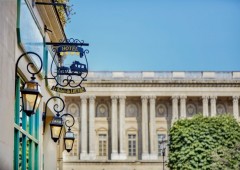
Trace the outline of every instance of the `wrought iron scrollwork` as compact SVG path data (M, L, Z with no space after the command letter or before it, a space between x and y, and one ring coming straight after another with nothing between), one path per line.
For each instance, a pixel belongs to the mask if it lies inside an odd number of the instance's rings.
M79 56L79 60L82 62L78 61L73 61L70 67L63 66L61 62L63 57L59 51L60 46L52 46L52 50L54 54L53 60L52 61L50 70L52 78L46 78L49 79L55 79L56 83L56 86L63 87L69 87L74 88L81 87L82 82L85 81L88 74L88 61L86 56L89 52L88 50L84 50L81 45L77 45L79 46L74 46L77 48L77 52ZM58 41L61 43L74 44L84 44L84 42L82 39L81 41L77 39L70 38L70 39L62 40ZM82 52L78 52L79 49Z
M73 119L72 124L70 120L66 120L64 124L66 124L64 125L68 127L69 130L75 123L75 120L73 116L71 114L67 113L61 115L61 113L65 108L65 103L62 98L61 98L57 96L52 96L54 97L49 98L45 105L45 112L43 114L45 115L45 119L46 117L47 108L49 101L54 100L58 100L62 103L61 104L57 103L53 105L53 109L56 113L56 116L59 117L63 118L64 117L68 117L68 116L72 118Z
M65 106L65 103L62 98L61 98L57 96L54 96L49 99L48 100L45 105L45 113L47 111L47 107L49 102L50 101L54 99L56 99L60 100L62 105L60 107L58 103L54 104L53 109L57 114L56 115L56 116L60 116L60 113L64 110ZM62 109L59 109L60 108Z
M69 131L74 124L75 124L75 120L73 116L71 114L67 113L64 114L60 117L63 117L67 116L65 117L70 116L72 119L72 124L71 121L67 119L65 122L65 126L69 127L68 128ZM71 125L68 124L69 122L70 124Z
M37 57L40 61L40 68L36 68L36 70L31 71L30 66L33 67L35 66L33 62L30 61L27 65L27 70L31 75L32 73L32 75L31 79L35 79L35 75L41 72L43 63L41 58L37 53L33 52L28 52L24 53L20 56L19 57L16 63L15 73L15 77L17 77L17 71L19 62L22 57L28 55L32 54L33 55Z

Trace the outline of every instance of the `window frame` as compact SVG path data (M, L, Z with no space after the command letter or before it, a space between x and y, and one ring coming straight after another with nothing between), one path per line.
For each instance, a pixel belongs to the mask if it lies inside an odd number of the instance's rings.
M22 169L37 170L39 169L39 108L36 113L30 117L28 117L25 113L21 111L20 106L21 97L20 94L20 84L25 82L19 77L16 77L16 91L15 108L14 129L14 170ZM22 112L22 123L20 121L20 112Z
M107 157L108 155L108 137L106 133L99 133L98 136L98 156L101 157ZM100 142L102 142L102 145L101 153L99 152L100 150ZM106 142L105 145L106 149L105 147L105 152L106 152L104 156L104 144L103 143ZM105 136L105 138L101 140L100 136Z
M128 154L129 157L137 157L137 152L138 154L137 150L138 152L137 147L138 149L137 144L137 134L135 133L129 133L128 135L127 133L128 140L127 144L128 148ZM133 152L134 148L133 143L135 142L135 156L134 154L134 150ZM129 136L135 136L135 138L130 139ZM130 148L131 145L132 148ZM131 149L131 152L129 152L130 151Z

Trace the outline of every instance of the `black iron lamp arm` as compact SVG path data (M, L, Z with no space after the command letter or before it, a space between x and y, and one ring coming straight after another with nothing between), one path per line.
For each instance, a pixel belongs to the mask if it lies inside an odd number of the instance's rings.
M15 87L16 87L18 78L17 71L19 62L22 57L29 54L32 54L38 57L40 61L40 68L39 68L34 72L30 71L29 66L34 66L34 63L30 61L27 65L27 70L31 75L32 73L32 75L31 79L34 80L35 80L35 75L41 72L42 68L43 62L41 58L37 53L33 52L26 52L21 55L19 57L16 63L15 68ZM15 96L16 94L17 89L15 88Z
M50 100L55 99L59 99L60 100L62 104L62 108L60 110L59 108L59 104L54 104L53 108L56 113L57 111L57 114L55 115L60 116L60 112L62 112L63 111L65 107L65 103L64 103L63 99L57 96L52 96L54 97L49 98L47 102L46 101L45 110L45 114L47 111L47 106Z
M38 70L34 72L30 71L29 66L34 66L34 63L30 62L28 63L27 67L27 71L31 74L32 74L31 80L32 79L34 80L35 79L35 75L39 73L40 73L40 72L42 69L43 63L41 58L37 53L33 52L27 52L25 53L24 53L20 56L19 57L16 63L15 72L15 77L17 77L17 71L19 62L22 57L29 54L32 54L38 57L40 61L40 67L41 68L37 69Z
M60 117L69 116L73 119L73 120L71 125L68 125L68 122L70 122L70 120L66 120L65 123L65 124L68 128L69 131L74 124L75 124L75 120L73 116L71 114L67 113L64 114Z

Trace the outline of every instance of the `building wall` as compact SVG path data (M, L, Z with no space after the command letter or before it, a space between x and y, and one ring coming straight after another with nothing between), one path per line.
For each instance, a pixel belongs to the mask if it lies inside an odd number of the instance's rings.
M15 67L15 52L16 30L17 4L16 0L1 0L0 21L1 25L0 34L1 39L0 44L1 51L0 60L0 110L1 114L0 123L1 126L0 131L0 169L13 169L13 162L14 130L14 119L15 87L15 71L14 73Z
M164 78L157 76L145 79L144 76L149 75L143 72L141 73L142 77L128 77L133 73L125 72L119 73L91 72L88 81L84 84L86 88L87 92L83 94L69 95L65 95L65 99L68 108L68 112L74 115L79 120L78 141L79 148L78 158L71 153L64 153L63 165L63 169L111 169L115 170L122 169L133 169L137 170L146 169L161 169L163 156L158 156L158 135L163 135L168 136L168 131L173 123L177 120L183 118L190 118L199 113L205 116L214 116L227 113L232 115L239 121L240 116L239 112L240 80L237 73L222 72L224 73L214 72L209 75L216 75L210 78L203 77L208 73L201 72L201 77L195 78L198 73L194 73L189 77L183 77L174 79L174 76L180 76L189 74L187 71L182 74L173 73ZM99 156L99 134L107 134L107 156ZM129 156L128 152L128 135L136 133L136 156ZM230 77L225 77L226 73Z
M15 104L15 68L16 62L20 55L24 53L24 49L18 44L17 33L17 0L2 0L0 7L0 20L1 24L0 29L0 35L1 39L0 44L1 53L0 58L0 107L1 114L0 123L0 169L7 170L15 169L14 168L14 116L15 112L14 108ZM47 167L52 167L49 169L57 169L57 163L58 159L57 150L57 144L52 141L49 133L43 134L43 130L42 113L44 111L44 107L43 103L47 101L52 95L46 87L45 84L45 80L41 76L36 75L37 80L41 86L41 90L44 97L39 107L39 113L38 122L40 126L39 129L39 154L38 169L44 169L43 164ZM46 41L57 40L64 38L64 33L60 27L55 13L52 12L52 7L48 8L48 10L45 10L45 7L37 8L36 5L33 9L31 5L30 6L33 12L32 14L35 19L40 26L40 30L44 35ZM26 67L28 63L26 57L22 58L19 64L18 73L21 77L25 81L29 80L31 75L27 72ZM48 154L49 158L44 161L43 156L44 149L42 147L46 145L55 151L55 155L53 157L51 152L45 152ZM44 33L44 25L46 22L48 20L47 24L52 25L53 34L49 37L45 31ZM55 103L51 103L49 105L50 111L53 107L51 106ZM52 117L53 113L49 112L48 117ZM45 127L49 129L49 125L47 122ZM30 0L26 0L31 4L33 2ZM51 14L51 19L48 18ZM23 28L27 30L28 32L28 28ZM61 151L64 149L61 147Z

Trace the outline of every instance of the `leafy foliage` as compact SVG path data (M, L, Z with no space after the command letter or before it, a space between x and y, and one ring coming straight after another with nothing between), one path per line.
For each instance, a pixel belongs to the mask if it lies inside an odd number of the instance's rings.
M207 169L213 169L214 165L218 169L224 169L220 165L213 161L220 161L216 156L216 152L219 157L223 157L225 153L223 152L222 147L230 149L234 149L240 142L240 127L236 120L231 116L227 115L223 115L215 117L203 117L202 115L198 115L190 119L182 119L175 122L173 126L170 130L169 158L168 168L173 169L182 169L186 170ZM239 159L237 157L231 157L229 164L235 164L233 163ZM220 155L219 149L222 151Z
M215 150L212 155L213 157L213 162L215 162L211 165L211 169L213 170L226 169L234 169L239 170L240 168L240 142L233 147L234 148L221 147Z
M55 7L57 8L57 11L59 15L59 17L63 26L65 26L67 22L70 22L70 15L73 15L77 13L73 12L73 5L69 5L70 1L69 3L69 0L56 0L56 2L61 3L66 3L67 5L66 4L66 9L68 13L68 17L66 14L66 12L63 6L59 6Z

